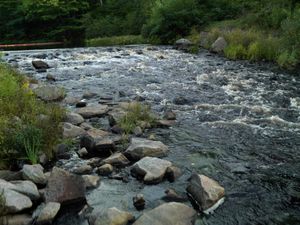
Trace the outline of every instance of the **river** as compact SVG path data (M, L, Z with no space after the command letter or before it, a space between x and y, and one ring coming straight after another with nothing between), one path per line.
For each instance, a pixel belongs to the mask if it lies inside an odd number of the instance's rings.
M300 224L300 74L292 75L273 68L267 64L255 64L239 61L231 61L204 51L196 55L180 52L169 47L129 46L120 47L86 48L20 51L7 52L4 58L25 73L39 80L44 80L47 73L55 76L57 85L63 86L69 96L80 96L87 91L113 97L115 101L132 99L137 95L144 97L151 105L153 110L160 113L166 109L173 109L177 115L177 124L170 129L157 129L149 132L156 134L157 139L168 145L171 150L167 158L184 171L183 176L174 183L164 182L158 185L144 186L131 177L127 184L121 181L102 178L100 187L88 192L87 197L89 204L96 209L115 207L133 212L136 216L141 215L132 206L132 197L138 193L143 193L146 200L146 211L162 203L165 189L171 187L184 194L188 178L193 171L204 174L218 181L226 190L226 201L210 216L199 215L196 224L219 225L263 225L292 225ZM81 220L71 214L67 214L56 220L56 225L87 225L86 221ZM52 67L45 73L36 73L31 64L31 60L40 58ZM70 162L57 162L66 167L74 163L80 163L80 159L74 157ZM97 123L104 129L108 126L107 121L101 118ZM183 105L174 104L174 99L182 97ZM92 102L98 99L94 98L87 101ZM119 96L120 91L126 96Z

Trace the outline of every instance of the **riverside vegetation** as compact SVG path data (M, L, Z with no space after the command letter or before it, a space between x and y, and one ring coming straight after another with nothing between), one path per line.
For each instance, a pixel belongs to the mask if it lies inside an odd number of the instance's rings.
M44 153L51 158L53 154L53 148L61 137L61 129L59 125L64 116L64 110L56 104L45 103L38 99L36 97L29 87L32 80L20 74L16 71L3 64L0 64L0 102L1 106L0 117L0 168L4 168L13 167L20 162L30 162L34 164L38 162L38 157L43 153Z
M255 0L251 1L241 0L217 0L213 1L201 0L136 0L130 1L116 0L94 1L90 0L56 1L44 1L22 0L20 5L18 0L0 2L0 31L1 35L0 42L48 41L53 40L62 41L74 45L80 45L85 41L88 46L98 46L120 44L137 44L144 43L167 44L173 43L177 39L184 36L192 35L194 40L199 40L199 31L208 31L212 41L218 35L224 36L229 45L225 51L225 56L231 59L245 59L253 61L272 61L287 69L294 69L299 65L300 57L300 5L298 0Z

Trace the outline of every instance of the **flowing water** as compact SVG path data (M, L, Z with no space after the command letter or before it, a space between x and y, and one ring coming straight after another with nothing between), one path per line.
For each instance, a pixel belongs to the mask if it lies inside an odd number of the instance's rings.
M177 113L177 123L172 129L158 129L151 131L156 134L157 138L169 146L171 151L167 158L182 169L184 173L182 177L174 183L164 182L158 185L146 186L131 178L127 184L117 180L102 179L101 186L88 192L87 197L89 204L96 209L100 209L115 206L121 209L132 211L136 216L141 215L132 206L132 197L138 193L143 193L146 199L146 208L150 209L162 203L165 189L171 187L184 194L188 178L193 171L207 175L218 181L226 190L226 201L211 215L198 217L197 224L224 225L246 224L285 225L300 224L300 76L290 74L270 69L270 65L258 65L242 62L233 62L204 51L196 55L188 54L165 47L130 46L126 47L64 49L8 52L4 58L29 75L44 81L46 73L36 73L31 65L31 60L41 58L53 67L46 72L55 76L58 84L65 88L69 96L81 96L86 90L106 96L113 96L115 101L130 99L137 95L144 97L159 114L170 108ZM55 225L87 225L86 221L80 220L73 215L65 215L57 221ZM174 104L174 98L185 97L185 105ZM66 165L81 162L75 156L71 161L62 163ZM101 126L106 127L108 122L100 120ZM125 93L125 97L118 96L120 91ZM96 101L96 98L88 101Z

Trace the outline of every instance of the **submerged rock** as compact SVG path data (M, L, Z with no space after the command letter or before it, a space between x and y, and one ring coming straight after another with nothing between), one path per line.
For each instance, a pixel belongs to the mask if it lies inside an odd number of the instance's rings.
M50 68L50 67L46 62L39 60L35 60L37 61L32 61L32 64L35 69L40 70L45 70Z
M172 163L166 160L158 159L160 158L148 157L144 157L144 158L134 164L131 170L132 175L138 178L138 179L142 179L146 184L154 184L158 183L162 181L166 173L168 167L172 166Z
M193 174L189 180L189 184L187 188L187 191L189 195L195 202L198 206L199 206L200 210L205 211L209 209L219 202L224 196L225 194L225 190L221 185L220 187L219 183L206 176L197 174Z
M186 206L185 204L172 202L173 203L166 203L159 206L154 209L144 213L141 217L138 218L136 222L133 223L133 225L193 225L195 221L196 217L196 211L190 207Z
M62 204L84 203L86 202L85 195L85 184L84 179L80 176L72 174L60 168L54 167L48 180L47 186L45 190L45 199L46 203L51 202L58 202Z
M159 141L153 141L141 138L132 138L130 146L128 148L125 153L126 156L133 160L138 160L146 156L158 157L162 157L166 156L169 150L168 147L161 142Z

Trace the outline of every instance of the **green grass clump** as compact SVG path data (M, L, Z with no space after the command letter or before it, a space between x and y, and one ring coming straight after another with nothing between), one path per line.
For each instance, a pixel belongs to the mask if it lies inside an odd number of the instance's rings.
M245 47L241 44L230 44L230 45L226 47L224 53L227 58L232 59L245 59L247 55L247 51Z
M290 70L296 67L299 63L299 58L295 50L291 52L287 50L278 55L277 62L282 68L290 69L288 70Z
M126 135L132 133L134 129L142 123L148 123L151 125L155 124L156 120L156 119L152 114L149 106L146 106L141 104L137 102L132 102L134 103L130 103L126 109L126 113L117 123L122 129Z
M1 107L0 114L0 168L8 168L21 160L25 160L34 164L38 162L38 157L41 153L45 153L51 159L53 152L53 147L58 141L61 136L61 128L59 124L64 119L65 111L61 107L55 104L47 104L37 99L36 97L29 87L29 80L15 71L3 64L0 64L0 103Z
M124 45L142 44L146 44L149 42L140 35L124 35L126 36L121 36L105 37L90 39L86 41L86 45L90 47L105 46Z

